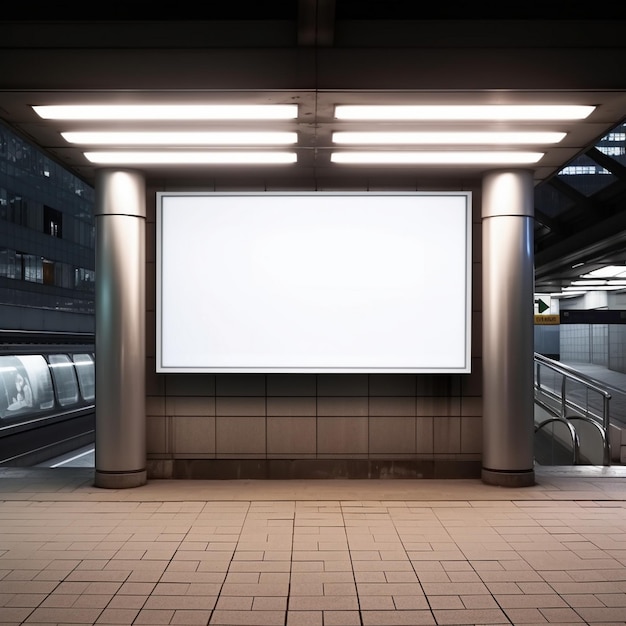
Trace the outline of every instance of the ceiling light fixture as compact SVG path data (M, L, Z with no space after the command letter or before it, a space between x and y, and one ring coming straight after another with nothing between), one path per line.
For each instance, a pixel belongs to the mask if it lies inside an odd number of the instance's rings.
M608 265L592 271L586 274L581 275L580 278L605 278L626 277L626 265L617 266L619 265Z
M336 105L335 110L336 119L353 120L449 120L482 120L486 121L503 120L577 120L587 118L595 108L594 106L570 105Z
M331 162L345 164L397 164L452 165L475 164L524 164L535 163L541 159L544 153L534 152L505 151L499 152L467 151L468 152L448 151L437 152L431 151L399 151L349 152L331 153Z
M516 144L542 144L559 143L567 134L563 132L344 132L333 132L332 142L342 144L467 144L493 144L497 145Z
M90 162L98 164L141 164L145 165L162 164L174 165L185 164L281 164L295 163L297 159L297 154L289 152L258 152L191 151L185 152L177 151L145 152L112 152L84 152L85 156Z
M94 132L89 131L85 132L62 132L61 134L69 143L99 145L223 145L274 145L293 144L297 143L298 137L297 132L256 132L252 131L236 132L204 132L200 131L196 132Z
M239 105L231 104L229 105L51 105L33 106L34 111L43 119L82 120L235 120L284 120L297 118L298 105L294 104L266 105Z

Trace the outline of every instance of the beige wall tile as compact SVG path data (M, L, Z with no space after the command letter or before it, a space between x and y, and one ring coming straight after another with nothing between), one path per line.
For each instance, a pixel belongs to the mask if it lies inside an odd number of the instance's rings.
M462 417L460 426L461 428L461 452L470 454L482 452L482 417Z
M458 453L461 451L460 438L460 425L461 421L460 417L435 417L433 421L434 430L433 445L433 450L435 454L448 453Z
M316 396L317 390L317 378L315 374L267 374L267 396Z
M461 416L482 416L483 412L483 404L482 397L463 397L461 404Z
M170 452L168 444L167 429L167 419L163 416L147 416L146 421L146 444L148 452L155 454L160 454Z
M146 358L146 396L152 396L163 395L165 392L165 375L156 373L156 361L154 356Z
M166 414L174 416L215 416L215 397L203 397L193 396L189 397L173 396L168 396L166 399Z
M147 416L162 416L166 415L165 397L159 396L147 396L145 400L145 408Z
M320 374L317 378L317 387L319 396L368 396L368 376L365 374Z
M368 398L364 397L318 397L317 402L317 412L318 416L368 416Z
M156 263L149 260L146 264L146 310L152 312L156 311Z
M416 417L416 452L420 454L433 454L434 436L434 427L433 423L435 418L429 416L425 417Z
M262 417L231 417L217 416L216 421L216 456L239 454L252 454L264 456L266 451L266 419Z
M145 228L146 236L146 246L145 251L146 259L148 263L154 263L156 260L156 222L147 220Z
M480 312L482 309L482 262L474 262L472 265L472 312Z
M412 374L372 374L369 378L369 392L370 396L415 396L416 390L416 375Z
M273 416L267 418L267 449L268 455L275 454L283 455L287 454L300 455L310 455L315 454L317 445L316 417L285 417Z
M315 416L317 408L316 397L267 397L267 416Z
M461 398L457 396L453 397L418 397L416 403L416 416L460 416L460 410Z
M416 377L416 394L418 397L425 396L438 396L442 397L459 395L461 386L461 380L459 375L427 375L420 375Z
M215 453L215 418L204 416L178 416L171 419L173 435L173 454L192 454L209 455L213 456Z
M393 454L412 453L416 453L416 422L415 417L408 417L389 416L385 417L370 417L369 422L369 452L373 454L386 453Z
M482 372L482 359L478 358L473 358L471 362L472 371L470 374L462 376L462 393L463 397L472 396L482 396L483 375Z
M415 397L369 397L369 416L415 416L416 408L416 402Z
M317 432L318 454L336 454L340 453L351 454L366 454L368 447L368 417L317 417Z
M216 397L216 414L220 416L265 416L265 397Z
M215 379L216 391L216 395L221 396L266 396L266 384L265 375L261 374L217 374Z
M145 342L145 353L147 358L155 358L156 354L156 316L154 311L147 311L145 315L145 331L146 335Z
M209 374L168 374L166 377L166 390L168 395L179 396L215 396L215 375Z
M472 326L471 330L472 334L471 336L472 346L472 357L477 358L482 358L482 339L483 335L482 330L482 314L479 313L472 316Z

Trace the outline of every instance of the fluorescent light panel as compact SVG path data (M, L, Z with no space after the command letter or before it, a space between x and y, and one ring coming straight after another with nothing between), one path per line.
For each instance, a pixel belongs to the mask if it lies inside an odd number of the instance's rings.
M297 118L298 106L294 104L266 105L232 105L57 105L33 106L34 111L43 119L82 120L248 120L293 119Z
M465 152L453 151L436 152L432 151L403 151L391 152L387 151L359 152L337 152L331 154L331 162L346 164L419 164L447 165L478 164L524 164L535 163L541 159L544 153L536 152L503 151L499 152L469 151Z
M84 152L85 156L90 162L100 164L170 164L174 165L181 164L279 164L296 163L297 155L291 152L257 152L191 151L186 152L176 151L148 152L113 151L109 152Z
M411 120L415 121L424 120L444 120L448 121L479 120L487 121L502 120L577 120L587 118L595 108L594 106L570 105L337 105L335 109L335 115L337 119L358 120Z
M611 283L601 286L588 286L584 287L584 292L599 291L610 291L626 289L626 284L616 284ZM581 291L581 286L573 286L571 287L566 287L562 290L565 292Z
M560 142L565 136L565 132L407 132L342 132L333 132L332 139L334 143L347 144L450 144L474 144L478 145L493 144L497 145L516 144L551 144Z
M94 132L66 132L60 133L69 143L99 145L221 145L273 145L296 144L298 137L296 132L225 132L219 131L211 132Z
M603 278L626 277L626 266L621 266L609 265L590 272L581 276L581 278Z

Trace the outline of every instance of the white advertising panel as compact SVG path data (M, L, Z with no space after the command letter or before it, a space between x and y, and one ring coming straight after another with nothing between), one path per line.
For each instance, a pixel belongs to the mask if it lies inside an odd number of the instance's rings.
M318 192L296 193L189 193L159 192L157 196L157 372L461 373L470 372L471 294L471 193L344 193Z

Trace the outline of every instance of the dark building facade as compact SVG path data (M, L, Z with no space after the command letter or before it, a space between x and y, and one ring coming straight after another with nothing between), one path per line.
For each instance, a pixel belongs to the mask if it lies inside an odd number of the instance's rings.
M94 332L95 263L94 248L93 188L44 154L33 145L4 125L0 125L0 310L2 329L75 332Z

